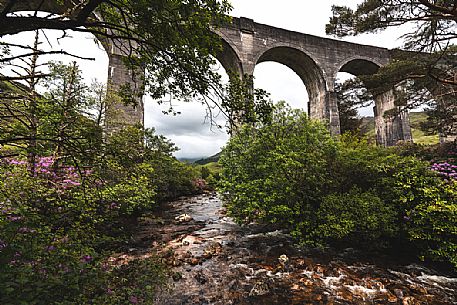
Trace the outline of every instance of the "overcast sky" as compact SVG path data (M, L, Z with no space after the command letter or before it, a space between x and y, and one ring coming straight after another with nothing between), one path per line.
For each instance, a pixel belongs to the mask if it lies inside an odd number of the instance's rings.
M228 139L224 130L211 129L209 123L205 121L205 108L197 103L183 104L175 103L174 108L182 114L175 116L164 115L162 111L168 109L166 105L160 106L149 98L145 98L145 127L154 127L158 133L162 134L169 138L182 149L175 155L180 158L197 158L209 156L219 152ZM286 29L319 36L325 36L325 26L331 15L331 4L355 6L362 0L320 0L314 1L292 0L231 0L233 7L232 16L253 18L256 22ZM290 69L277 63L266 62L258 65L255 70L255 87L267 90L271 94L272 101L286 100L292 107L307 109L307 99L306 89L299 77ZM104 51L94 43L93 37L87 34L72 34L75 39L62 39L57 42L56 38L61 36L61 32L56 33L48 32L48 37L55 49L71 50L81 56L97 58L95 61L78 61L87 82L94 78L106 82L107 74L108 58ZM392 48L402 45L397 39L399 31L391 30L380 34L345 38L345 40L360 43ZM33 35L25 33L8 39L13 41L19 39L32 39ZM224 80L228 79L224 71L220 69ZM224 121L221 115L218 119L220 124L224 125ZM370 110L364 110L365 114L370 114ZM62 59L54 57L46 59ZM73 59L63 59L68 62Z

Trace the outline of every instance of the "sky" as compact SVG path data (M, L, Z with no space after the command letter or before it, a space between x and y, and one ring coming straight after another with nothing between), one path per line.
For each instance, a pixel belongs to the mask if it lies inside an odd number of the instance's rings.
M145 96L145 127L155 127L157 132L172 140L180 149L175 155L179 158L200 158L210 156L220 151L228 139L225 129L219 130L211 126L205 118L206 112L205 107L197 103L185 104L173 101L174 109L182 113L178 115L164 115L162 111L168 109L168 105L159 105L149 98ZM237 17L241 16L251 18L256 22L295 31L325 37L325 26L331 15L331 4L344 5L354 7L363 0L319 0L315 1L293 0L231 0L233 8L231 15ZM307 96L306 89L301 80L292 70L278 63L267 62L257 65L254 74L254 81L255 87L264 89L270 93L270 97L274 102L285 100L294 108L307 109ZM48 31L47 38L55 49L61 49L72 52L84 57L95 57L96 61L87 61L77 60L85 78L86 82L90 83L93 78L106 82L107 76L108 59L103 49L94 42L94 38L90 34L71 33L72 37L57 39L63 35L59 32ZM399 35L398 30L392 29L375 35L366 35L345 38L344 40L365 44L391 48L400 46L402 42L396 39ZM23 33L5 39L13 42L19 39L33 39L33 33ZM75 59L52 56L45 60L60 60L67 62ZM225 125L225 119L221 115L215 118L220 125ZM219 67L223 81L227 82L228 78L223 69ZM363 109L361 115L372 115L372 109ZM348 78L343 73L341 78Z

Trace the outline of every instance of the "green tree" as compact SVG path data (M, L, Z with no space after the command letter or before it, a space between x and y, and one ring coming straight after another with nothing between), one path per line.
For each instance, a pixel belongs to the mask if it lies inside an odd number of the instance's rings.
M29 163L31 164L30 173L34 176L35 168L35 159L37 152L38 120L38 100L39 96L36 91L36 87L39 81L40 72L38 70L38 55L35 54L30 57L23 60L23 65L17 67L17 74L23 73L28 76L25 84L2 82L3 87L0 93L0 130L1 134L0 139L0 157L15 157L17 154L13 148L21 147L25 149L28 156ZM34 47L36 48L39 43L39 33L35 32ZM25 141L25 146L20 144Z
M246 125L232 137L224 150L220 161L223 166L220 187L226 201L229 213L242 223L254 221L262 223L273 223L289 231L300 243L323 247L329 246L344 247L351 245L364 249L383 249L407 244L410 250L429 259L449 261L455 265L456 259L455 250L457 246L456 217L456 181L452 180L455 172L446 173L446 179L440 178L437 173L430 170L430 165L415 158L397 155L393 149L373 146L358 137L348 134L341 136L340 140L332 138L323 124L308 119L304 113L279 106L273 113L271 123L261 126Z
M414 25L414 30L406 35L406 43L405 47L412 50L430 52L443 51L447 49L452 50L453 46L448 44L452 39L456 38L455 27L455 22L457 19L457 14L454 1L448 0L421 0L417 1L409 0L365 0L358 5L356 10L343 6L332 6L333 15L326 27L326 33L339 36L356 35L363 33L380 31L389 27L410 24Z
M144 177L144 181L145 187L155 192L154 201L161 202L181 196L192 194L195 190L194 185L191 183L197 178L199 173L191 166L177 160L172 153L178 150L175 144L171 142L163 136L155 134L154 129L144 129L140 126L128 126L107 137L104 149L104 154L100 156L99 162L101 177L114 184L128 183L134 177Z
M157 100L168 94L187 101L198 95L205 95L219 85L220 76L211 67L215 59L209 55L215 56L221 46L218 36L214 34L213 30L230 19L226 15L230 8L228 1L207 0L183 1L167 0L163 1L105 0L84 0L73 2L53 0L33 1L1 0L0 5L0 37L5 35L40 29L62 30L65 37L67 30L92 33L105 45L120 47L125 57L125 63L134 71L146 69L145 80L147 91ZM0 64L8 64L14 58L32 54L57 53L70 54L69 50L47 52L41 49L19 43L11 45L3 43L2 46L8 47L0 60ZM13 13L20 10L27 10L31 11L50 10L60 15L38 14L25 15ZM21 55L11 55L11 48L19 48L26 51ZM0 80L23 79L27 76L17 77L2 76ZM75 50L73 55L79 57Z
M343 83L336 83L335 87L335 91L337 95L338 108L340 120L340 125L341 133L350 132L358 132L361 126L362 122L362 118L359 117L357 109L366 105L372 101L366 102L362 99L361 94L365 93L366 89L358 87L354 85L355 81L353 80L349 80Z
M228 144L224 149L220 162L223 166L221 190L228 202L231 214L241 221L246 220L260 220L265 222L280 223L288 227L293 227L300 223L309 221L308 217L319 204L322 197L331 187L331 173L327 170L328 166L327 162L331 159L330 155L336 153L336 144L323 124L310 120L303 111L293 110L283 104L278 104L274 109L271 122L262 126L254 126L247 124L233 136Z
M57 62L49 64L50 71L46 78L28 78L27 86L19 83L9 83L13 86L8 90L0 101L0 143L2 156L10 156L24 154L29 155L30 170L33 175L36 156L53 155L57 158L65 158L77 160L93 159L95 152L101 145L101 128L90 117L83 115L93 106L88 94L86 85L83 83L80 71L75 63L67 66ZM24 68L31 75L36 74L36 56L32 56L31 63ZM40 95L35 89L38 84L47 91Z
M254 78L253 76L245 75L241 78L237 75L231 75L230 81L227 87L227 95L223 97L221 107L225 113L228 119L230 133L234 132L239 127L246 123L254 125L257 123L264 124L270 121L273 108L272 101L268 99L269 94L264 89L255 89L253 84Z
M418 1L406 0L364 0L355 10L344 6L332 6L333 15L326 27L326 33L338 36L357 35L363 33L375 33L390 27L408 25L412 30L403 37L405 41L404 50L395 50L391 52L393 58L390 64L381 67L375 75L360 77L374 95L396 88L398 106L413 108L426 104L430 106L431 119L425 127L429 130L439 131L444 135L455 135L455 122L457 118L451 109L455 108L455 94L457 86L455 64L455 55L456 47L454 43L457 27L457 15L454 1L442 0L422 0Z
M430 100L427 104L428 107L425 110L428 116L426 121L422 123L420 127L427 134L433 135L438 133L442 137L453 137L457 136L457 106L456 97L454 94L450 95L447 91L440 95L437 91L433 99Z

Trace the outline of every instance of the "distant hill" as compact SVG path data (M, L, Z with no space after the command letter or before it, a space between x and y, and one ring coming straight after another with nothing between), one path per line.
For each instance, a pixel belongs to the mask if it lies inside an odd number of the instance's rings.
M200 160L200 158L178 158L179 161L186 163L194 163L198 160Z
M412 132L413 139L414 143L431 145L440 143L439 142L439 136L438 134L432 135L425 135L423 131L419 128L421 123L426 121L428 116L425 112L411 112L410 115L410 121Z
M218 162L219 158L220 158L221 152L220 152L216 154L207 158L202 158L204 159L197 160L194 162L195 164L204 165L209 163Z

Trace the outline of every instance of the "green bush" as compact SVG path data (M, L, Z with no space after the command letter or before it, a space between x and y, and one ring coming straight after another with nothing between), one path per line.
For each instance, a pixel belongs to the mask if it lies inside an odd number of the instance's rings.
M117 296L123 295L126 301L126 287L113 283L114 279L128 273L130 269L142 266L141 272L158 282L162 269L158 263L143 261L124 265L121 271L106 261L112 247L125 240L125 234L119 235L122 231L122 219L126 217L145 200L150 203L153 195L141 187L148 185L142 180L132 180L126 189L124 182L113 186L107 183L95 183L95 174L89 173L83 177L72 167L56 169L52 158L40 158L37 176L30 176L27 162L15 160L0 163L0 264L0 304L90 304L94 299L113 297L107 294L108 288ZM137 292L132 287L129 291L139 299L150 298L157 285L152 285L150 291ZM98 304L120 304L103 302ZM140 287L136 280L137 291Z
M253 221L278 224L290 231L300 243L323 247L327 246L350 245L367 248L383 248L406 243L427 258L450 261L456 266L457 228L456 206L457 202L455 181L442 180L437 173L430 170L430 164L410 156L401 156L392 149L372 146L363 140L345 135L339 140L332 139L324 125L308 119L305 114L279 105L274 112L271 124L258 127L246 126L234 135L224 150L220 161L223 166L221 189L230 212L240 223Z
M126 184L130 184L131 176L125 176L135 174L135 179L144 179L142 183L137 184L146 191L155 191L154 201L161 202L194 193L197 190L192 182L198 178L199 174L197 170L190 165L184 163L179 161L171 154L179 149L172 143L164 137L154 133L154 129L142 129L141 126L129 126L110 136L106 145L106 153L102 162L101 173L111 181L118 183L124 179Z
M407 211L405 217L408 221L407 231L410 239L423 251L423 257L430 257L436 260L450 261L457 268L457 180L445 182L443 181L436 185L429 185L423 188L424 196L429 200L423 200Z
M322 124L309 120L303 113L289 109L279 109L273 113L273 123L259 129L247 125L233 136L225 149L220 162L224 168L222 175L221 190L224 194L229 206L230 213L239 220L257 220L274 223L280 223L291 228L301 221L311 220L310 216L320 204L320 200L333 186L332 178L328 163L336 153L337 146Z
M129 127L114 134L107 140L104 153L94 157L97 166L75 167L62 158L48 157L37 158L32 176L28 161L7 159L0 162L0 304L110 304L151 303L156 288L163 280L163 266L153 259L140 259L118 266L109 263L108 258L114 252L122 252L130 233L126 226L134 222L134 217L145 210L156 207L158 201L195 191L193 180L197 175L193 168L178 161L171 154L175 146L161 137L137 127Z
M398 234L398 229L395 223L397 213L393 207L385 204L374 192L364 192L357 188L355 188L346 193L340 194L334 193L324 197L322 202L317 211L316 219L317 225L312 233L312 237L320 243L334 243L344 245L349 243L364 246L369 245L374 241L384 241L389 239Z

